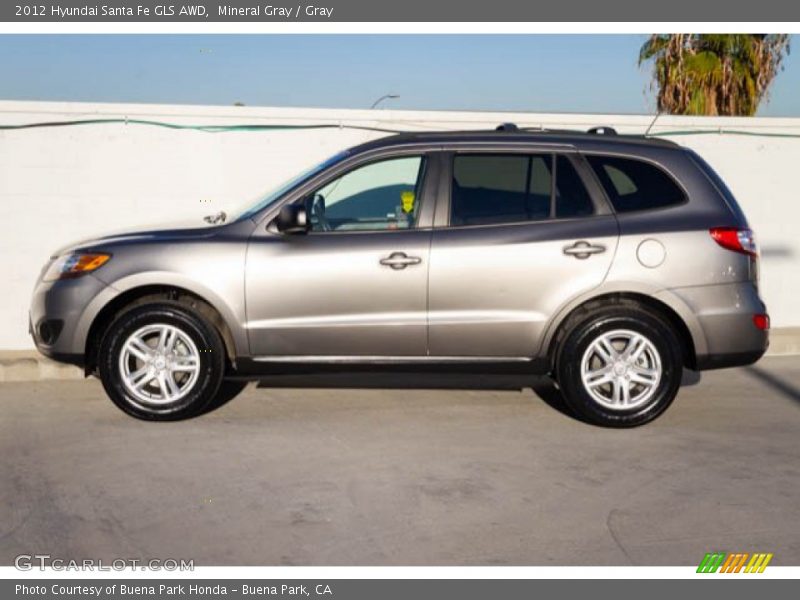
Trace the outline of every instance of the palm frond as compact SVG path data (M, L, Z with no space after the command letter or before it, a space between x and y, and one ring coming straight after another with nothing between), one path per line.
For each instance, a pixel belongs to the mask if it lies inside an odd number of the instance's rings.
M638 64L652 63L652 87L657 90L657 102L660 110L673 114L754 115L760 103L766 98L770 86L783 67L783 61L790 51L789 36L785 34L653 34L640 48Z

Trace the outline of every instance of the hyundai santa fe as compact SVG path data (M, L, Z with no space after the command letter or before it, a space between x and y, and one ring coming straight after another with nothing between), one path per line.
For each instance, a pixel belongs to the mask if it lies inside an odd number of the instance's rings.
M173 420L196 415L240 391L247 381L302 367L301 373L352 369L352 386L359 387L359 373L390 369L521 373L551 376L569 408L582 420L605 426L634 426L653 420L669 406L679 390L683 369L701 370L754 363L767 349L769 320L758 290L758 254L752 231L729 188L699 155L670 141L618 134L609 128L578 132L529 132L508 125L489 132L407 133L371 141L343 152L299 176L241 212L203 227L135 232L85 241L54 253L38 280L30 309L30 328L38 350L54 359L78 365L99 378L113 402L131 416L152 420Z

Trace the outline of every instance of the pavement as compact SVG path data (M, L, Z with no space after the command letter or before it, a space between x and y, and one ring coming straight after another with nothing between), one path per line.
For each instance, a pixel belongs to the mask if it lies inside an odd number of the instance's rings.
M632 430L607 430L582 423L565 414L552 387L535 381L536 389L462 390L458 380L405 379L406 384L445 388L419 391L404 389L291 389L291 380L275 378L260 389L252 385L233 401L202 417L179 423L145 423L127 417L110 403L97 380L0 383L0 564L9 565L17 554L45 554L64 559L166 558L193 559L196 565L697 565L707 551L773 552L773 565L800 565L800 356L766 358L753 367L689 375L674 405L655 423ZM482 379L471 382L491 389L512 383ZM342 380L315 385L347 385Z

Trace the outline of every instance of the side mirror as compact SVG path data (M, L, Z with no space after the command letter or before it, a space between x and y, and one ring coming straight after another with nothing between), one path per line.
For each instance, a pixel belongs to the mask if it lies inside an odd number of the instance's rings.
M305 207L301 205L287 205L282 207L275 221L275 224L279 232L287 234L305 233L310 229L310 225Z

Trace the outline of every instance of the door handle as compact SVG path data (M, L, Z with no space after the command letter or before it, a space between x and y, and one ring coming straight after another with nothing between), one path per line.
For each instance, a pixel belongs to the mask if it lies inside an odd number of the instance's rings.
M393 252L387 257L383 258L379 261L381 265L388 266L395 270L403 269L410 265L415 265L421 263L421 258L407 255L403 252Z
M579 259L586 259L591 255L605 252L606 247L602 245L594 245L582 240L574 243L573 245L564 247L563 252L565 255L572 256Z

